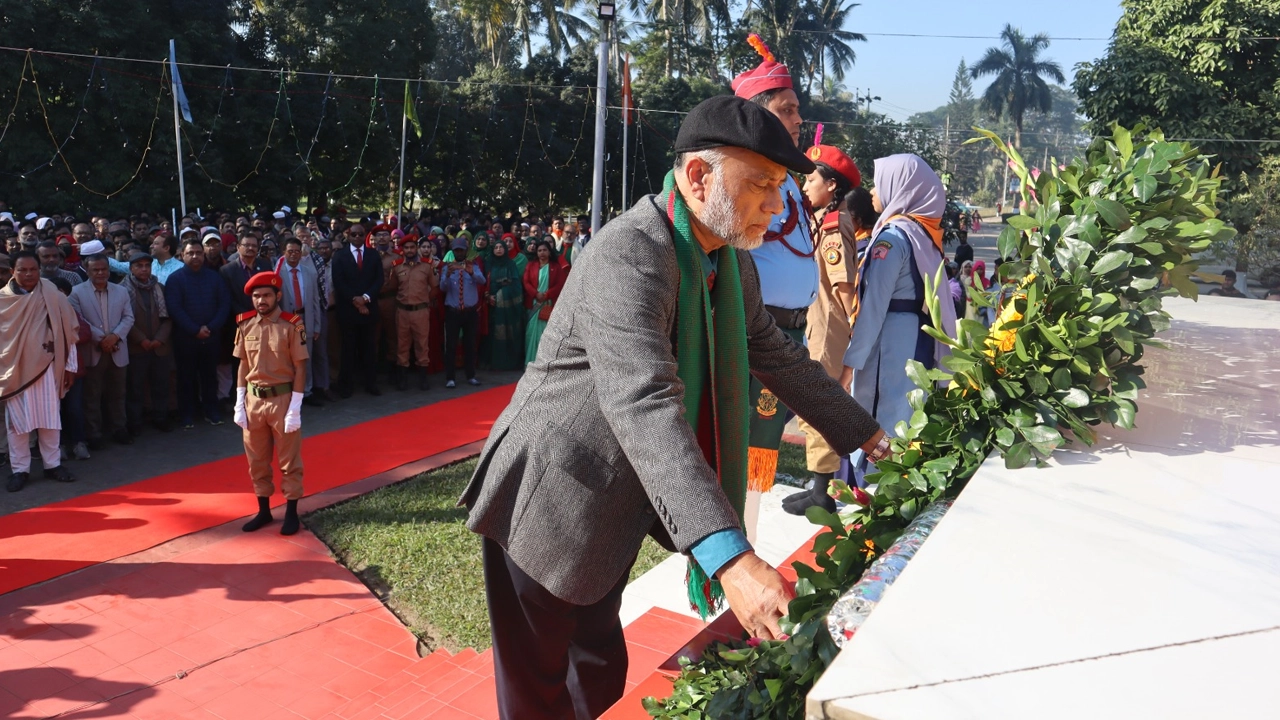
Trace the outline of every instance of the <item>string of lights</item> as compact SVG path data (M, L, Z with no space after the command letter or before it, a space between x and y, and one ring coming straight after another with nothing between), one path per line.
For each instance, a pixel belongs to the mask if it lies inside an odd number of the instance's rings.
M350 186L361 169L365 152L368 147L374 124L374 119L378 105L378 93L380 81L375 75L375 84L373 96L371 97L369 119L363 144L357 159L356 165L347 181L341 185L328 191L326 195L332 195ZM342 125L340 119L338 124Z

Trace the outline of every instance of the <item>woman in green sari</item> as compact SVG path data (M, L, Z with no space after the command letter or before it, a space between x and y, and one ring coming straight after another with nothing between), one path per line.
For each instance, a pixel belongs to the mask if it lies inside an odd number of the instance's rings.
M489 327L487 354L482 356L488 367L494 370L522 370L525 362L524 340L525 320L522 274L509 254L507 245L500 240L494 242L488 259Z
M554 243L544 240L536 243L534 252L536 259L530 262L523 275L525 298L525 305L529 309L525 335L525 362L532 362L536 357L540 340L548 322L551 310L563 286L566 272L559 263L554 247Z

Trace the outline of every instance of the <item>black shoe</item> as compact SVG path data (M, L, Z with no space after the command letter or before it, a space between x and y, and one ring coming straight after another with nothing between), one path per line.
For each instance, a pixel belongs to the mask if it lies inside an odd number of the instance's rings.
M338 390L339 396L343 399L349 399L353 394L353 389L348 387L344 387Z
M29 477L29 473L25 472L16 472L11 474L6 486L7 492L17 492L23 489Z
M295 534L300 529L300 522L297 511L297 500L288 500L286 506L286 513L281 527L280 534L286 536Z
M59 466L45 469L45 476L56 481L66 483L75 482L76 478L64 466L60 465Z
M396 384L397 390L402 391L408 390L409 383L408 368L400 368L397 373Z
M221 416L216 414L206 416L206 420L210 425L214 426L218 426L223 425L224 421Z
M103 440L99 438L100 439L91 439L87 441L87 446L90 451L99 451L105 449L105 444Z
M812 488L789 495L783 499L782 506L785 512L795 515L804 516L809 507L819 506L831 513L836 511L836 505L834 499L827 494L830 481L834 478L834 473L815 473Z
M323 402L333 401L333 397L324 389L315 388L317 389L313 389L313 395Z
M421 373L420 377L419 390L424 391L429 390L430 385L429 380L428 374L425 368L422 368L420 372Z
M118 444L129 445L133 444L133 438L131 433L126 430L122 430L113 434L113 441Z
M173 424L167 419L155 421L154 426L159 432L168 433L173 430Z
M303 404L312 407L324 407L324 402L313 392L312 394L304 397Z
M247 532L253 532L272 522L273 518L271 514L270 503L270 498L258 497L258 512L252 519L242 526L242 531Z
M379 388L376 385L366 386L366 394L377 397L382 394Z

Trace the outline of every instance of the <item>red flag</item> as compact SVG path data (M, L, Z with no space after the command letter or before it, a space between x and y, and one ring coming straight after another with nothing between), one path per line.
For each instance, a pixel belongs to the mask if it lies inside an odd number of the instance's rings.
M635 115L629 67L629 55L623 56L622 99L622 103L624 119L627 124L634 124L635 120Z

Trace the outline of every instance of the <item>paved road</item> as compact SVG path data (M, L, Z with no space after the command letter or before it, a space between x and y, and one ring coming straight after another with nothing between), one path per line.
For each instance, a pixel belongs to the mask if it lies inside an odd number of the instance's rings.
M43 480L36 471L27 487L17 493L0 492L0 515L109 489L129 483L241 454L243 449L240 429L231 422L231 412L227 408L224 424L214 427L199 421L192 430L177 429L165 435L149 427L129 447L109 442L88 461L68 461L67 466L77 477L77 482L66 484ZM516 382L521 374L516 372L480 372L479 377L484 384L476 389L462 382L457 389L445 390L443 374L432 376L431 390L418 392L416 376L410 384L411 389L403 392L390 389L390 382L382 382L383 394L378 398L358 392L349 399L336 401L319 408L303 406L303 432L306 437L339 429L500 385ZM7 479L10 472L7 463L0 463L0 479ZM33 459L33 471L40 466L37 450ZM250 481L245 477L245 492L251 492ZM432 428L420 428L428 434Z

